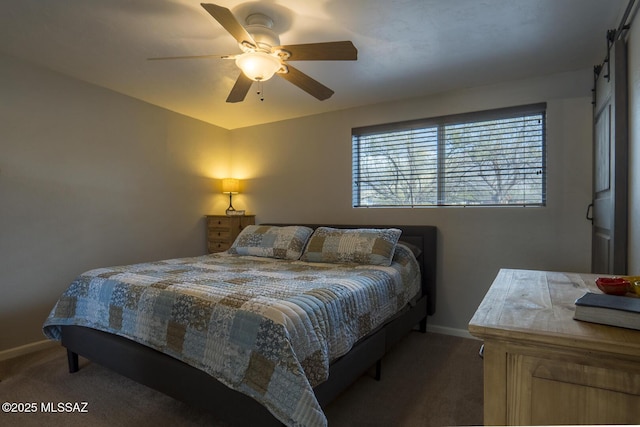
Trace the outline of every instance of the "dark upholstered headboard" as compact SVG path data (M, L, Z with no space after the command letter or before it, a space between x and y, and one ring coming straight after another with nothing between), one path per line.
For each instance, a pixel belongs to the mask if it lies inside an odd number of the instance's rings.
M433 226L422 226L412 225L408 226L400 225L372 225L318 224L293 224L269 223L264 225L284 226L287 225L303 225L314 229L321 226L346 229L359 228L396 228L402 230L400 241L406 242L420 248L422 253L417 257L422 273L422 291L423 295L427 295L427 311L429 315L434 315L436 307L436 275L437 253L437 227Z

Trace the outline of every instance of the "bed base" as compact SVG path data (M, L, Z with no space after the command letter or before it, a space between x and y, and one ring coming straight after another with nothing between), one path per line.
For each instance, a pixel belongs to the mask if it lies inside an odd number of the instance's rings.
M67 350L69 371L73 373L79 370L78 354L131 379L193 406L215 413L217 418L232 425L282 426L281 422L274 417L266 408L250 397L229 388L206 373L170 356L125 338L86 327L63 325L61 343ZM314 392L319 403L323 408L362 375L375 366L375 378L380 380L383 356L390 348L417 326L422 333L426 332L427 316L435 312L436 227L409 226L403 228L403 240L418 246L424 251L418 259L423 273L423 295L415 304L398 316L357 343L350 352L333 362L330 367L328 380L315 387ZM344 228L357 226L337 226Z
M79 370L79 355L129 378L193 406L215 413L217 418L232 425L282 426L281 422L274 417L266 408L250 397L229 388L204 372L170 356L125 338L89 328L77 326L62 326L62 345L67 348L69 371L73 373ZM316 397L323 408L375 365L375 379L381 379L382 358L389 348L413 328L415 318L425 316L418 320L422 332L426 330L426 299L421 304L361 341L348 353L334 362L330 367L329 379L313 389Z

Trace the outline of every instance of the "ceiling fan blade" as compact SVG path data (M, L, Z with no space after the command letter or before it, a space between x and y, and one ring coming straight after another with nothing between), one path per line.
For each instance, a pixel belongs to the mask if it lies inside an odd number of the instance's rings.
M205 55L187 56L183 56L161 57L155 57L147 58L147 60L165 60L188 59L206 59L210 58L225 59L233 59L238 55L215 55Z
M287 73L277 73L277 75L292 83L316 98L320 100L324 100L330 98L334 93L334 91L293 67L289 64L286 64L288 71Z
M289 45L275 47L274 50L282 49L292 54L288 60L294 61L297 60L357 60L357 50L351 41L340 41L336 42L314 43L305 44Z
M244 73L240 73L240 74L233 87L225 102L232 103L242 102L245 98L253 82L254 81L246 77Z
M241 44L246 41L256 47L256 43L254 39L238 21L229 9L213 4L201 3L201 6L210 14Z

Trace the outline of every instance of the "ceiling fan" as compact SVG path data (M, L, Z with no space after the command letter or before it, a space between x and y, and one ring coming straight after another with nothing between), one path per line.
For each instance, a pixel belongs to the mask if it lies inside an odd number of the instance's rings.
M149 58L150 60L187 59L210 58L235 59L236 65L242 70L225 102L234 103L243 101L253 82L264 82L276 74L320 100L329 99L335 92L327 87L290 65L287 61L303 60L357 60L357 50L351 41L344 41L288 45L280 45L279 37L273 30L273 20L264 14L257 13L249 15L246 19L246 27L239 23L229 9L213 4L202 3L201 6L219 22L238 42L243 53L234 55L209 55L166 57Z

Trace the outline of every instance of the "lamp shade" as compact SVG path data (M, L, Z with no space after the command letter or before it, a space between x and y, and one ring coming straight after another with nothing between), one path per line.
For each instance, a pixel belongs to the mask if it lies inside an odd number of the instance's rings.
M237 57L236 62L237 66L242 70L246 77L254 81L265 81L271 78L281 67L280 61L275 57L266 53L257 51L259 52L247 52Z
M238 179L228 178L222 180L222 192L226 194L235 194L239 193L239 189L240 183Z

